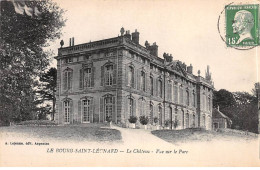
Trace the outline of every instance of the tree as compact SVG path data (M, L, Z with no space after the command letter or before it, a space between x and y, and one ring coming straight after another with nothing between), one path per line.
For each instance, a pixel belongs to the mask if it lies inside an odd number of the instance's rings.
M51 101L52 103L52 115L51 117L53 121L54 119L55 108L56 100L55 96L57 81L57 69L52 67L46 73L42 74L42 75L40 78L41 85L39 89L36 93L38 93L40 102L38 103L43 103L46 101Z
M18 121L26 119L32 119L35 106L35 101L33 89L37 84L35 80L49 64L49 58L51 53L43 49L49 46L49 42L61 37L61 29L65 24L65 20L63 16L64 11L55 3L50 0L36 1L20 1L14 0L12 1L1 1L0 30L0 89L0 114L1 122L5 118L5 122L16 120Z

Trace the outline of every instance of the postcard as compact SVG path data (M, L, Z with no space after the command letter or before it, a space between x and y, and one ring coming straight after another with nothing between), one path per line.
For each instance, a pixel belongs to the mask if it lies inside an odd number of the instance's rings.
M21 0L1 0L1 7L0 90L0 166L5 167L157 167L210 167L214 166L256 167L260 166L259 134L260 130L259 117L260 112L259 55L260 1L224 0L215 1L211 0L129 0L125 1L111 0L41 0L37 1Z

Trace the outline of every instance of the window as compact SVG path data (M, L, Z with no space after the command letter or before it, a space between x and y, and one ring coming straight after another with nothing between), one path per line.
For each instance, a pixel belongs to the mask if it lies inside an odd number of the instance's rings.
M162 125L162 107L160 105L158 108L159 114L158 112L159 116L159 125Z
M168 95L168 100L171 101L172 101L172 85L170 80L168 83L168 89L167 87L168 93L167 91Z
M150 104L150 113L149 118L152 125L153 122L153 106L154 105Z
M91 76L92 72L91 68L86 68L85 71L85 79L84 77L85 81L85 87L91 87Z
M64 78L63 76L64 80L63 84L64 82L64 90L68 90L72 89L72 72L73 74L72 70L66 70L64 73Z
M133 116L133 110L134 110L133 106L134 102L133 104L133 99L131 98L127 99L129 100L129 115L132 116Z
M189 101L189 91L187 89L186 94L186 104L188 107L190 102Z
M189 128L189 115L190 114L186 113L185 123L185 127L188 128Z
M195 127L195 117L196 119L195 114L193 114L192 119L192 126Z
M181 104L183 104L183 89L184 88L180 87L180 93L179 91L180 95L179 102Z
M90 122L90 103L91 101L87 99L88 100L84 100L82 101L83 105L83 122Z
M210 97L208 97L208 111L212 110L211 109L210 101Z
M71 110L70 105L70 101L64 101L64 121L65 123L69 123L70 121L70 110L71 112L70 108Z
M69 57L65 59L65 63L72 63L72 57Z
M153 82L153 78L154 77L150 76L150 92L152 96L153 94L154 89Z
M196 103L196 97L194 91L193 93L193 107L195 107Z
M162 80L159 80L158 85L158 91L159 97L162 97L163 93L162 88Z
M168 113L169 114L165 115L165 120L172 120L172 109L173 108L169 107Z
M130 66L129 68L128 77L128 85L134 88L134 68Z
M145 115L145 100L143 99L139 99L138 103L139 105L139 106L138 110L140 115L139 116Z
M205 115L203 115L202 118L202 127L205 127Z
M178 103L178 88L176 84L174 87L174 99L175 103Z
M145 91L145 72L143 71L141 71L140 85L142 91Z
M109 86L113 84L113 65L108 65L107 67L106 65L105 76L105 85L108 85Z
M104 102L105 100L105 119L106 121L108 117L112 118L113 104L113 100L112 96L106 96Z

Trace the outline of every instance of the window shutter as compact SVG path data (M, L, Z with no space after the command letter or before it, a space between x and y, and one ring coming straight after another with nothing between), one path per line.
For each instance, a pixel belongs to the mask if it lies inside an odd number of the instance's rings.
M128 77L129 67L127 66L125 66L125 80L126 86L129 85L130 85L128 81Z
M129 116L129 110L128 112L129 108L128 97L125 97L124 101L125 99L125 108L124 106L125 112L125 116L126 122L128 120Z
M72 89L72 72L70 70L68 73L68 89Z
M100 99L100 122L104 122L104 99L102 96Z
M157 91L159 91L158 82L160 80L156 79L156 81L155 94L157 96L159 96L159 92Z
M92 70L91 75L91 87L94 87L95 81L95 67L94 67L90 70Z
M116 99L114 95L112 98L112 105L113 103L112 108L112 121L116 121L116 109L115 104L116 100L115 102Z
M80 123L81 121L81 116L82 118L81 111L81 100L79 100L78 103L78 117L77 119Z
M70 123L73 124L73 116L74 118L73 113L73 101L71 99L69 103L70 107L70 115L69 113L70 117Z
M133 116L137 116L136 113L136 101L137 100L133 99Z
M66 76L68 76L67 72L64 72L63 75L63 83L64 87L63 85L64 90L67 90L67 83L68 77Z
M90 123L93 123L94 113L94 99L93 97L90 101Z
M101 66L101 86L104 86L104 66Z
M141 85L140 82L141 84L140 77L141 77L140 74L142 72L138 71L137 72L137 89L140 90Z
M80 73L79 84L79 89L83 89L83 69L80 69Z
M113 84L114 84L118 83L116 82L117 76L117 65L115 63L113 66Z

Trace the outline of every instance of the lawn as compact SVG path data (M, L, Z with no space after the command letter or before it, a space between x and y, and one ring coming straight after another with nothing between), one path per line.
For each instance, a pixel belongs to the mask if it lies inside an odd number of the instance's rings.
M72 141L85 142L83 141L92 142L120 142L122 138L121 134L118 130L114 129L111 129L108 125L104 124L86 124L82 125L78 125L56 126L26 126L24 125L20 126L0 127L0 135L6 136L10 136L23 137L23 136L35 138L51 139L55 140L66 141Z
M184 129L182 130L160 130L152 131L151 133L156 136L166 141L172 143L176 143L197 142L201 142L217 140L226 141L244 140L244 141L248 140L257 139L257 136L253 136L238 134L226 132L206 131L208 130L198 129Z

